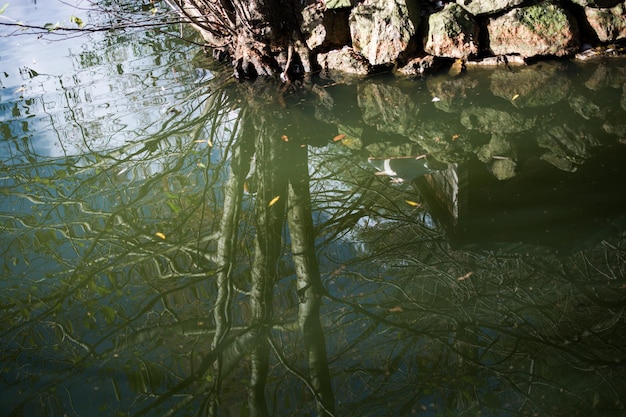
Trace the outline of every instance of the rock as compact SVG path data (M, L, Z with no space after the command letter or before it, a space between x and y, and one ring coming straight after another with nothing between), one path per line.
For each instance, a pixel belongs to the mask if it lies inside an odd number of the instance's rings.
M350 43L350 32L347 22L349 10L325 10L324 5L318 1L304 7L301 14L302 18L300 25L301 30L304 35L307 46L312 50L317 48L328 49L339 48Z
M477 130L484 133L496 134L521 132L530 129L534 126L535 122L534 118L527 119L522 115L518 113L504 111L491 108L479 107L470 107L463 110L461 114L461 122L466 129Z
M601 8L585 7L585 14L589 24L596 34L601 42L610 42L622 39L626 39L626 3L621 3L611 8Z
M487 26L490 42L489 47L494 55L518 54L524 57L531 57L539 55L546 55L563 56L573 54L579 50L578 28L576 22L568 12L559 6L548 2L515 9L503 15L489 20Z
M479 149L477 154L478 158L487 165L494 177L501 181L511 179L516 175L517 161L517 151L511 141L505 136L498 134L493 134L488 144Z
M571 2L584 7L606 8L610 8L615 6L623 0L571 0Z
M478 158L483 162L488 163L495 159L502 159L509 158L513 160L517 158L517 152L513 143L504 135L498 134L493 134L488 144L481 147L477 153Z
M496 66L525 66L526 64L525 60L521 56L517 55L504 55L500 56L486 57L481 59L475 60L469 60L465 63L467 67L472 66L481 66L485 67Z
M499 180L506 180L516 176L517 158L517 152L515 146L506 136L498 134L493 134L489 143L480 148L477 154L478 158L487 165L492 175Z
M424 120L414 129L414 133L408 138L413 142L419 144L424 151L433 158L442 163L461 163L469 160L476 150L470 137L461 125L451 124L442 120Z
M408 136L416 124L418 119L417 118L420 108L418 103L414 99L415 95L406 93L396 86L379 83L363 83L358 85L358 103L359 107L362 111L363 120L368 124L375 127L380 131L390 133L395 133L404 136Z
M525 2L525 0L457 0L456 3L462 6L472 14L476 16L484 14L492 14L510 9L516 6L518 6Z
M409 60L407 64L395 70L397 74L408 76L414 76L436 71L440 65L432 55L426 55L428 56L414 58Z
M594 149L600 146L600 142L592 136L578 129L572 128L568 126L555 126L543 132L538 136L537 140L538 146L550 150L540 158L545 160L561 170L571 172L576 171L579 165L592 156Z
M424 50L428 53L435 56L466 59L470 56L478 53L478 39L479 27L472 15L463 8L455 3L450 3L445 6L442 11L431 14L428 21L428 33L424 45Z
M351 47L346 46L338 50L332 50L326 53L321 53L317 55L317 62L323 69L336 70L351 74L366 75L370 73L372 68L368 60L361 54L357 52Z
M496 179L501 180L507 180L512 178L516 175L516 171L517 163L513 160L509 158L505 158L501 159L495 159L486 165L488 165L489 170Z
M585 119L588 120L592 118L596 118L603 119L604 115L600 107L598 106L586 97L580 94L576 94L569 97L569 103L571 108L577 113Z
M326 8L329 9L345 8L353 6L356 2L355 0L326 0L325 3Z
M441 76L437 77L428 77L426 84L432 96L438 98L433 103L436 108L445 112L452 113L458 112L464 108L467 95L468 92L472 92L478 85L478 81L473 77L467 77L451 78L447 76Z
M403 59L406 52L410 53L414 46L412 42L419 24L419 12L418 3L410 0L365 0L354 7L350 15L349 22L353 48L365 56L373 66L394 64L398 58Z
M597 65L596 69L590 78L585 83L585 85L588 89L596 91L605 88L622 88L622 86L626 81L626 66L617 67L617 66L610 67L602 63Z
M490 89L493 94L506 100L519 108L545 106L552 105L564 99L567 95L571 86L571 82L560 64L545 62L513 71L507 70L496 70L491 75Z

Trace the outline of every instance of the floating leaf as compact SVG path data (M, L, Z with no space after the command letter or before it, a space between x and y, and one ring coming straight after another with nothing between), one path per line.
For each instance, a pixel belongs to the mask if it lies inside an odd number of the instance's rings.
M281 138L284 142L288 142L289 140L288 136L286 135L282 135Z
M156 232L155 235L156 236L164 240L166 239L166 236L161 232Z
M280 196L277 196L270 200L269 204L268 202L268 207L270 207L274 205L280 198Z
M420 207L421 205L420 203L413 201L409 200L405 200L406 203L414 207Z
M473 272L471 271L457 278L458 281L463 281L467 279L473 275Z
M340 141L346 137L346 135L342 133L337 135L333 138L333 142L335 142Z
M459 138L461 136L458 134L453 134L452 136L452 140L455 140Z
M512 101L516 100L519 96L519 94L515 94L512 98Z

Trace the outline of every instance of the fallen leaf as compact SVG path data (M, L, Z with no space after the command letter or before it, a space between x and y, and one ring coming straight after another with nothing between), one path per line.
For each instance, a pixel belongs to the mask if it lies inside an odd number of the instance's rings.
M437 97L433 97L432 100L432 102L437 102L441 101L441 99Z
M268 207L270 207L274 205L280 198L280 196L278 196L274 197L268 204Z
M458 281L463 281L467 279L473 275L473 274L472 270L464 275L457 278Z
M516 100L519 96L519 94L515 94L512 98L512 101Z
M420 207L421 205L421 204L414 201L409 200L405 200L406 203L414 207Z
M396 312L402 312L404 311L402 307L398 306L387 309L389 310L387 311L392 313Z
M337 135L333 138L333 142L336 142L341 140L345 138L347 136L344 134L339 134Z
M163 233L159 232L156 232L155 235L160 238L164 240L166 239L166 237Z

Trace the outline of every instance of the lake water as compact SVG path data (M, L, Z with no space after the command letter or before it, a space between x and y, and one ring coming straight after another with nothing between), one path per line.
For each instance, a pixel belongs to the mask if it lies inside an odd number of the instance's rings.
M546 61L525 67L469 68L466 74L403 79L385 75L358 79L322 72L293 87L271 82L239 83L180 34L193 40L193 31L175 25L122 31L39 35L0 26L0 48L0 353L1 357L0 408L9 416L193 416L197 415L474 416L622 416L626 394L626 193L626 58L588 62ZM168 13L164 4L106 2L113 16L91 11L89 1L37 1L11 2L1 17L41 25L58 22L71 27L70 15L88 24L131 17L152 22Z

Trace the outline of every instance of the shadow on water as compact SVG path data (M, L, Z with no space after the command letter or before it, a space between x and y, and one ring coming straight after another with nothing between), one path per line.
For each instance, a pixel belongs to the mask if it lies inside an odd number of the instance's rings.
M342 80L325 74L294 89L269 83L241 84L217 78L159 117L159 128L121 146L57 158L41 158L18 146L2 166L2 294L1 299L2 407L8 415L177 415L272 415L381 416L386 415L621 416L626 398L624 199L624 92L626 69L621 61L588 65L553 63L516 70L477 71L458 78Z

